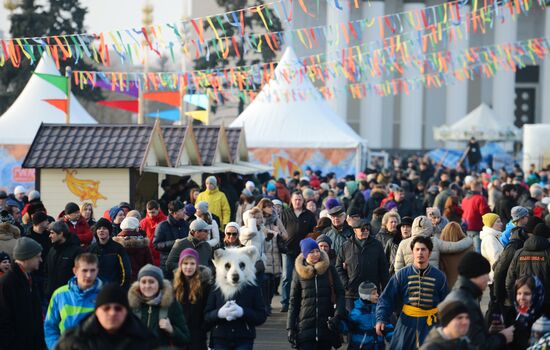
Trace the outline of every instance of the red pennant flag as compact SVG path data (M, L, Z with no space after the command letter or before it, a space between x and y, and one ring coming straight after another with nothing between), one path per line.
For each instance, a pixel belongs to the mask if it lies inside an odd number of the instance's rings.
M181 103L181 96L179 92L173 92L167 91L169 92L154 92L144 93L143 95L144 99L152 100L158 102L167 104L172 106L179 107L180 107Z
M43 101L47 102L48 103L57 108L65 113L67 113L68 109L68 100L66 99L44 99Z
M109 107L123 110L135 113L139 112L138 111L138 101L136 100L103 100L105 101L101 101L97 102L98 104Z

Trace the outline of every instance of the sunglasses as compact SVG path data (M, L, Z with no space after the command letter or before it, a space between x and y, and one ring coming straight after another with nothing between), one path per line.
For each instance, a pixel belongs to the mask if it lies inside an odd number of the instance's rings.
M124 308L123 306L116 304L109 304L101 306L102 310L106 312L110 312L112 310L118 313L118 312L122 312Z
M226 232L226 235L229 236L238 236L238 232Z

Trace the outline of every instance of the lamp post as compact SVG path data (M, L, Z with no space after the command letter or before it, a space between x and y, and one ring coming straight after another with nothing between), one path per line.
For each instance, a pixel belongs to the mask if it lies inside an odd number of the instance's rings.
M137 124L144 124L144 112L146 108L146 102L143 97L143 92L149 68L148 65L148 49L144 49L148 46L144 38L142 42L142 47L144 51L143 68L143 73L144 79L143 86L138 86L138 111ZM152 4L147 0L144 4L142 8L142 23L145 31L149 31L149 27L153 22L153 14L154 8Z

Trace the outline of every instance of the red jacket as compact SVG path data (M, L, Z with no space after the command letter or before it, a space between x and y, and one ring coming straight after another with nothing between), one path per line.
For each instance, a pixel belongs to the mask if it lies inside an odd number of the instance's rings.
M76 235L80 242L82 247L87 248L91 243L93 239L93 234L86 220L81 216L74 226L69 220L65 218L65 212L63 211L59 214L58 218L63 220L67 225L71 233Z
M141 230L145 231L146 235L149 240L149 245L153 259L154 264L159 267L160 263L160 254L153 246L154 237L156 228L159 223L167 220L167 216L159 209L159 214L153 218L147 215L141 220L140 225Z
M277 198L283 202L283 203L290 204L290 193L288 189L282 184L277 182L276 185L276 194Z
M463 221L467 224L467 230L472 231L481 231L483 226L482 217L485 214L491 212L485 197L478 193L474 193L471 195L467 195L462 201L462 205L463 213L462 217Z

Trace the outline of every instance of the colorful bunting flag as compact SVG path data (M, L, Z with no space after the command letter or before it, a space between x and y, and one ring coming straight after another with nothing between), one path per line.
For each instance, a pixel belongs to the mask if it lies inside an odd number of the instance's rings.
M128 111L133 113L137 113L139 109L138 102L137 100L107 100L103 101L98 101L97 103L101 105L109 107L123 110Z
M47 102L48 103L58 109L64 112L64 113L68 113L68 100L66 99L44 99L43 101Z
M67 82L68 78L63 76L49 74L41 73L34 72L34 74L43 79L49 83L53 85L62 91L67 97L68 93L68 86Z
M168 91L166 92L149 92L143 94L143 98L146 99L178 107L181 106L181 102L182 98L179 92Z

